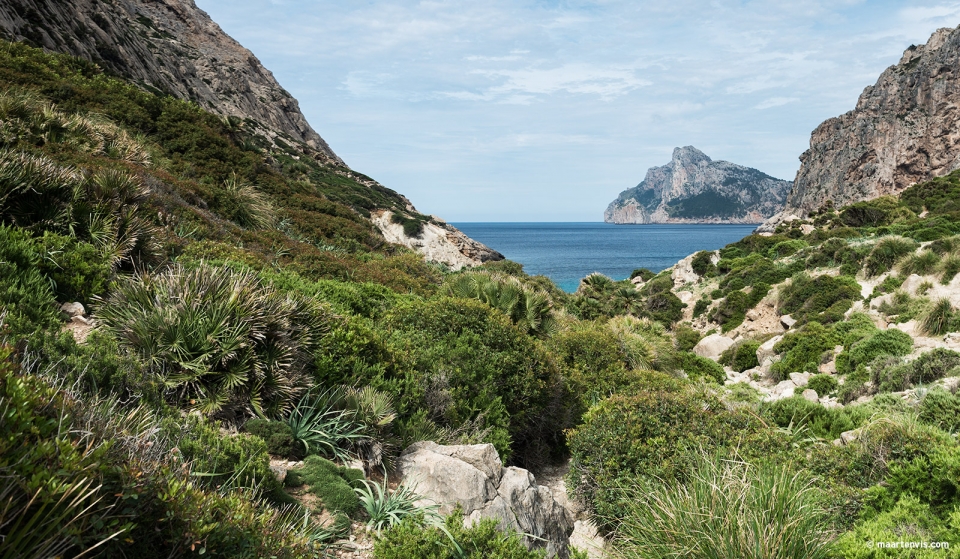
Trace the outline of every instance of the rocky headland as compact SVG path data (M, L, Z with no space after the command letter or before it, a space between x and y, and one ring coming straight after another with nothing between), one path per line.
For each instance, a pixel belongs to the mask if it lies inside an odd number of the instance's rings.
M604 222L620 224L668 223L760 223L780 210L792 183L774 178L757 170L725 161L714 161L693 146L675 148L670 164L649 169L644 180L635 187L624 191L608 207L604 213Z
M854 109L840 116L826 120L812 132L809 149L800 156L801 165L783 211L772 219L763 230L771 230L787 216L805 217L831 200L837 207L886 195L896 195L913 184L944 175L960 167L960 130L956 127L960 113L960 28L936 30L926 44L907 48L898 64L885 70L874 85L865 88Z

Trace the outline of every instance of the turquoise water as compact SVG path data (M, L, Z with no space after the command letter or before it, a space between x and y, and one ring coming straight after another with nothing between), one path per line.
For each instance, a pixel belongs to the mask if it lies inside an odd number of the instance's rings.
M488 223L468 222L453 224L467 235L502 253L509 259L523 264L526 272L532 275L540 274L548 276L564 291L573 292L578 287L580 279L593 272L599 272L617 280L626 279L635 268L646 268L658 272L674 264L679 260L699 250L714 250L741 239L753 231L757 225L675 224L617 225L602 223Z

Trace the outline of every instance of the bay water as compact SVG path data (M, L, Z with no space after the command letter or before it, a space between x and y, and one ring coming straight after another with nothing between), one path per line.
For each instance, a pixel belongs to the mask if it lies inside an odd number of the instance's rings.
M470 237L502 253L508 259L523 264L525 272L532 275L542 274L550 278L564 291L572 292L577 289L580 279L594 272L599 272L616 280L627 279L634 269L645 268L658 272L673 265L679 260L699 250L715 250L749 235L758 225L698 224L668 224L616 225L599 222L529 223L496 223L463 222L452 224Z

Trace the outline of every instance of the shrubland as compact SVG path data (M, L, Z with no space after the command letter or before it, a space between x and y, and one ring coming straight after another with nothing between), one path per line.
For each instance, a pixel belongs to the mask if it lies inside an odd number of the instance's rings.
M837 209L828 204L804 223L792 222L691 259L696 281L638 269L624 282L590 274L573 295L507 261L456 273L384 240L367 219L374 210L392 210L411 236L430 218L408 210L404 198L350 170L314 160L306 149L260 136L252 123L210 115L194 105L139 89L83 61L6 43L0 49L0 461L0 556L321 556L357 523L376 531L374 557L538 557L489 521L465 528L458 513L441 519L431 508L417 508L415 489L387 483L397 453L412 442L492 443L507 464L536 468L570 459L569 487L622 556L759 557L868 557L867 542L900 538L957 539L958 398L949 379L960 375L960 354L929 344L960 329L960 317L945 293L960 268L959 173L918 185L901 194ZM824 405L798 396L774 399L758 389L804 372ZM760 305L796 320L779 339L747 329ZM82 302L95 322L82 337L65 330L60 304ZM703 337L718 332L739 338L717 361L692 352ZM304 461L280 483L270 470L270 460ZM768 340L775 358L762 363L757 350ZM911 273L931 281L907 293ZM384 472L383 481L365 481L370 472Z

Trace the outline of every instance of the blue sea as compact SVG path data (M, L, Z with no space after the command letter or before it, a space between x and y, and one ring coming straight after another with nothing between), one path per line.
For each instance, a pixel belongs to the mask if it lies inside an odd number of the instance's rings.
M616 280L628 278L633 269L644 268L657 272L673 265L679 260L699 250L714 250L741 239L753 231L757 225L677 224L618 225L597 222L571 223L490 223L467 222L452 224L470 237L504 254L506 258L522 264L529 275L548 275L563 291L572 292L577 289L580 279L594 272L600 272Z

